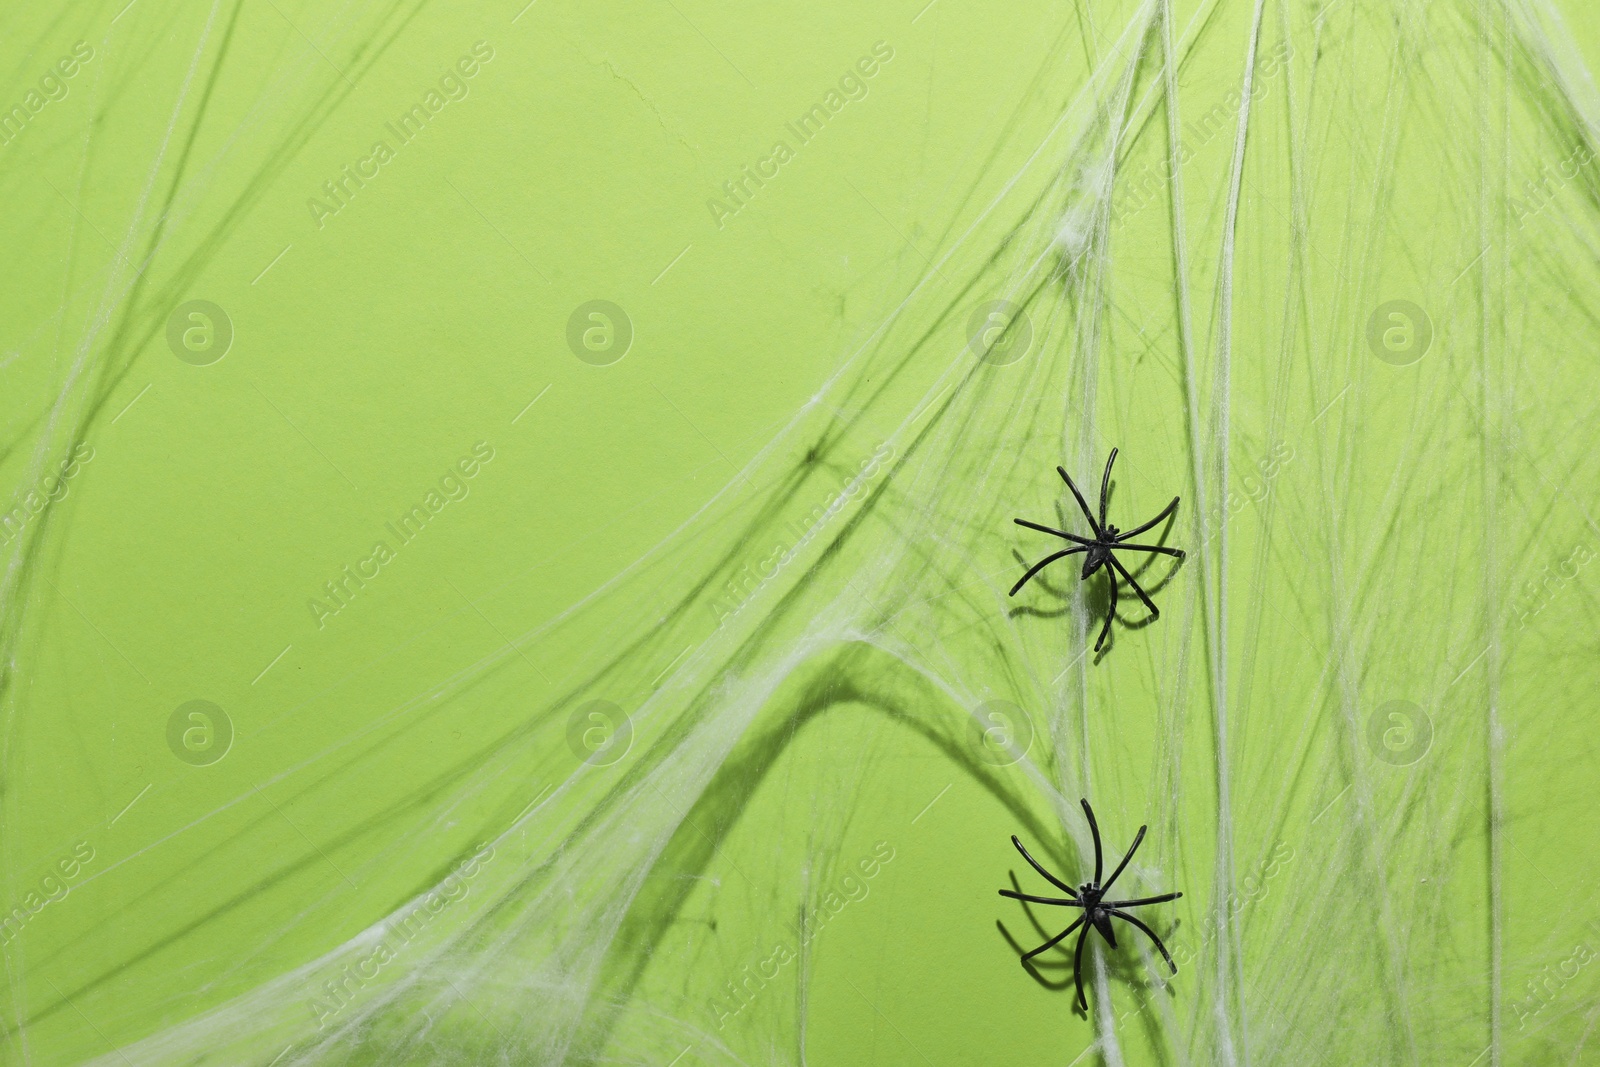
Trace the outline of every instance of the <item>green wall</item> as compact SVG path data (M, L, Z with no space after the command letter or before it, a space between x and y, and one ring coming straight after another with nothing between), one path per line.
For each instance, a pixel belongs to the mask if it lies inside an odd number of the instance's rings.
M116 0L0 12L0 850L0 1064L150 1064L1565 1064L1591 1061L1600 913L1594 904L1597 466L1592 431L1600 372L1600 101L1585 65L1600 56L1600 15L1580 3L1199 2L793 4ZM1070 938L1029 972L1016 959L1071 920L996 894L1051 891L1010 846L1012 833L1074 886L1093 868L1080 797L1093 802L1112 865L1143 824L1150 830L1116 892L1184 897L1139 909L1177 958L1176 976L1132 927L1084 948L1089 1013L1076 1011ZM1115 446L1111 519L1126 530L1182 498L1163 540L1187 558L1124 556L1161 617L1123 590L1108 647L1094 654L1108 588L1071 556L1008 597L1025 568L1062 544L1012 518L1087 532L1055 466L1092 494Z

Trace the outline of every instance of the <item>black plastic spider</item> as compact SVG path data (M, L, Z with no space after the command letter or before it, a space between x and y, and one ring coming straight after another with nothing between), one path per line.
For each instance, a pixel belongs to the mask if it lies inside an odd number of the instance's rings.
M1098 569L1107 564L1110 593L1105 621L1093 651L1098 652L1108 636L1115 616L1118 593L1116 574L1121 574L1150 612L1152 621L1159 617L1159 611L1145 592L1112 552L1123 549L1165 554L1183 560L1185 555L1181 550L1164 546L1128 543L1128 539L1156 526L1174 512L1180 502L1178 496L1153 519L1129 531L1121 532L1106 520L1110 475L1118 450L1113 448L1108 459L1103 479L1098 522L1064 468L1057 466L1058 471L1080 506L1094 534L1093 538L1087 538L1018 518L1013 521L1021 526L1060 537L1075 543L1073 547L1051 554L1032 566L1011 589L1008 595L1013 596L1036 574L1052 562L1078 552L1087 552L1080 577L1086 580Z
M1020 962L1026 967L1029 959L1051 948L1081 926L1074 954L1074 971L1080 1008L1087 1010L1081 974L1083 946L1090 927L1097 929L1113 949L1117 944L1111 921L1112 916L1126 920L1150 937L1175 975L1176 966L1161 940L1150 927L1134 916L1120 909L1134 906L1161 903L1181 898L1181 892L1128 900L1106 901L1103 897L1125 868L1145 836L1147 826L1141 826L1128 852L1103 885L1100 881L1102 870L1102 850L1097 824L1089 803L1084 798L1081 802L1090 826L1095 848L1095 870L1093 880L1085 883L1076 891L1054 876L1033 858L1014 834L1010 840L1023 857L1039 874L1068 895L1066 899L1042 897L1004 889L999 891L1001 896L1034 903L1083 908L1083 913L1065 929L1035 949L1023 955Z

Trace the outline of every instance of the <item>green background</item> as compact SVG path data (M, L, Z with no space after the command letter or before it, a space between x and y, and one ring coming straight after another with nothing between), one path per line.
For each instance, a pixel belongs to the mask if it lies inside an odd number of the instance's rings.
M0 14L0 192L0 520L0 859L4 1064L721 1063L1583 1063L1592 1060L1600 912L1593 903L1596 486L1600 103L1585 64L1600 57L1600 18L1585 5L1501 3L708 4L170 2L113 0ZM1113 856L1151 827L1119 889L1185 896L1141 911L1179 958L1174 978L1137 933L1086 948L1087 1016L1074 1011L1070 955L1015 960L1066 922L995 894L1046 889L1009 846L1015 832L1075 884L1093 863L1078 798L1091 799ZM1161 619L1124 594L1108 652L1092 655L1106 592L1066 560L1011 599L1009 585L1053 546L1012 517L1083 528L1052 467L1090 488L1117 446L1112 518L1126 529L1183 497L1167 539L1189 558L1140 572ZM985 349L982 310L1000 300L1011 330ZM407 140L390 128L418 105L426 124Z

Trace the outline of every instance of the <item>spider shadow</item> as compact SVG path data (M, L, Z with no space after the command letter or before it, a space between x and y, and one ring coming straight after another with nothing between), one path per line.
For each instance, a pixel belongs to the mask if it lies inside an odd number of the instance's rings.
M1129 573L1152 597L1168 585L1185 563L1186 559L1173 560L1170 566L1155 584L1148 584L1143 581L1144 574L1161 559L1173 559L1157 553L1136 552L1142 558L1137 567L1128 567ZM1152 539L1142 535L1140 539L1165 548L1178 514L1174 510L1157 529L1160 533ZM1147 614L1143 623L1127 624L1129 629L1139 629L1153 621ZM1118 482L1112 480L1108 500L1114 500ZM1057 507L1058 514L1064 514L1059 501Z
M1048 609L1025 604L1018 604L1008 609L1009 617L1063 618L1071 612L1074 593L1073 584L1078 585L1086 614L1091 621L1086 634L1094 635L1108 609L1111 594L1109 574L1105 567L1085 583L1074 573L1069 583L1055 584L1042 571L1029 584L1041 586L1059 606ZM1127 630L1141 630L1159 619L1146 613L1130 618L1122 612L1121 607L1125 601L1131 601L1144 611L1135 594L1122 596L1119 588L1116 622ZM1115 643L1117 626L1114 625L1102 649L1095 655L1094 662L1098 663ZM1151 597L1171 581L1172 573L1168 573L1157 583L1144 588ZM1031 562L1013 547L1013 559L1025 569ZM1151 563L1145 562L1137 569L1129 570L1138 579Z
M1129 951L1129 941L1141 935L1125 925L1129 938L1119 937L1118 948L1113 950L1092 929L1088 937L1099 942L1099 949L1110 981L1119 982L1136 991L1141 1003L1158 994L1174 996L1170 981L1153 980L1148 970L1142 965L1136 950ZM1039 986L1053 992L1069 991L1072 1013L1087 1020L1088 1014L1077 1002L1074 957L1076 935L1072 935L1044 954L1022 962L1022 967ZM1049 939L1082 911L1074 908L1045 906L1021 901L1024 912L1040 943ZM1001 918L996 920L997 932L1020 959L1029 949L1017 940ZM1036 911L1039 907L1068 916L1052 927L1042 924ZM1172 941L1182 921L1174 920L1162 939ZM1013 891L1022 892L1016 872L1011 869L1008 873ZM1086 994L1092 988L1090 977L1085 975ZM1146 1026L1156 1025L1153 1019L1147 1019ZM1057 973L1062 976L1058 982L1051 976ZM1041 965L1040 958L1049 960Z
M1076 1003L1074 971L1070 947L1063 953L1058 945L1050 954L1060 954L1059 959L1052 960L1042 966L1037 962L1038 957L1022 961L1022 966L1039 986L1052 991L1072 990L1073 994L1071 1009L1073 1013L1086 1018L1086 1014ZM1057 932L1048 930L1041 922L1035 910L1039 906L1020 901L1029 923L1035 931L1039 942L1046 940ZM1020 959L1028 950L1012 934L1002 919L997 919L996 926L1001 936ZM1016 871L1008 871L1012 889L1018 892L1022 890ZM1058 971L1063 975L1059 981L1053 980L1049 975ZM1066 913L1075 909L1059 909Z

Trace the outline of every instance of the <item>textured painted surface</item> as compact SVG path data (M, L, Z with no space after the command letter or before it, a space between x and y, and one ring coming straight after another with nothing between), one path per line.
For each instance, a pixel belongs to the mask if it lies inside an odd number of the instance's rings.
M0 953L1 1062L22 1064L599 1063L1586 1063L1596 1055L1595 761L1597 299L1600 20L1577 3L1428 3L804 4L737 10L671 0L616 5L117 1L0 14L0 272ZM1078 798L1093 801L1110 852L1151 828L1120 888L1185 896L1141 911L1174 952L1175 978L1137 934L1085 948L1090 1013L1074 1012L1070 950L1016 965L1060 917L995 894L1046 889L1009 846L1013 832L1074 884L1092 863ZM1006 590L1056 543L1013 517L1085 529L1053 468L1093 491L1110 448L1120 448L1110 512L1125 529L1183 497L1165 540L1189 553L1136 572L1161 618L1124 593L1107 651L1091 656L1107 593L1068 557L1012 598Z

